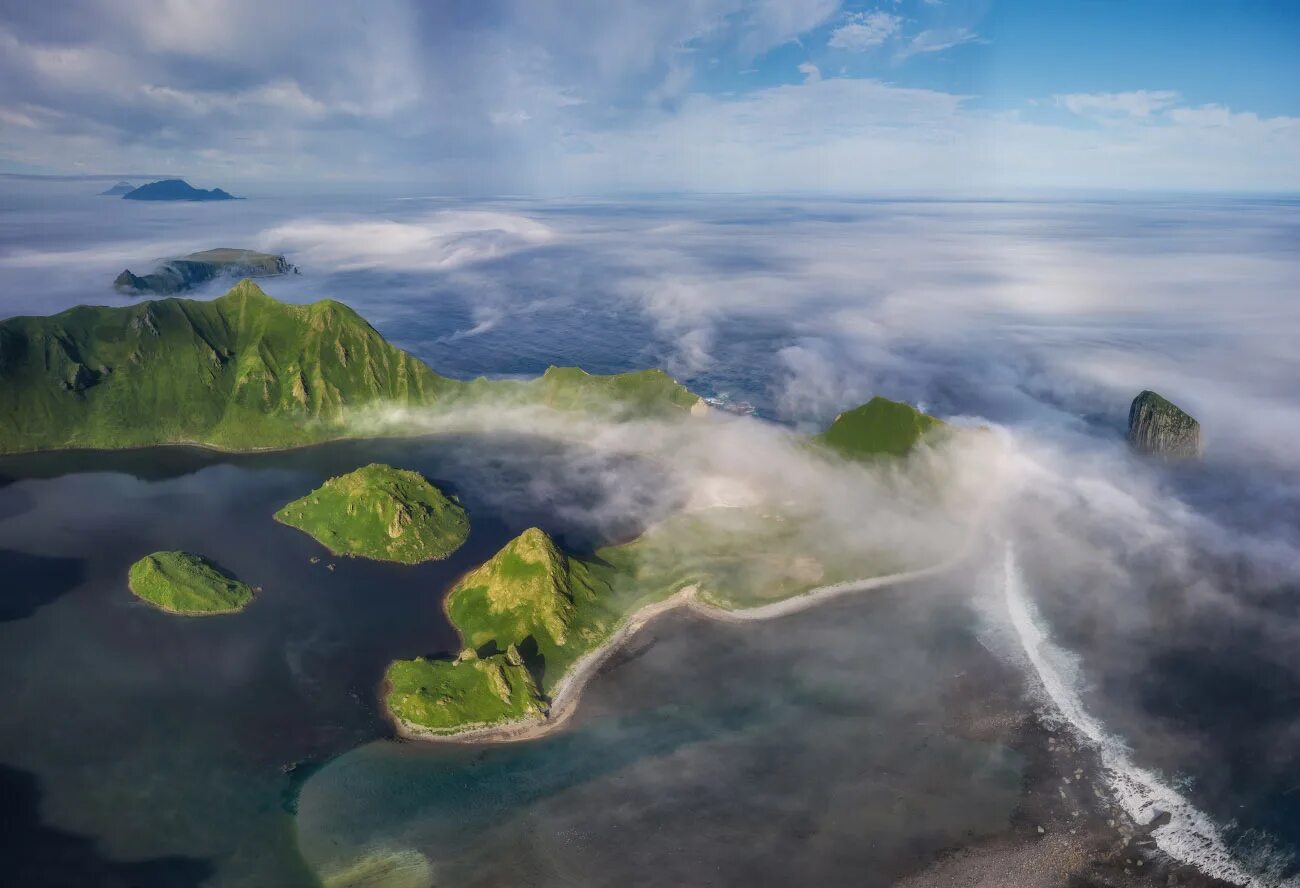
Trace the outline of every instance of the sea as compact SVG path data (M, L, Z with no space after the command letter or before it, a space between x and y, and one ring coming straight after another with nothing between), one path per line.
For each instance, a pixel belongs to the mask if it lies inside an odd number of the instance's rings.
M1136 817L1174 814L1155 836L1165 851L1240 885L1293 884L1300 864L1300 512L1300 202L1289 196L1176 195L884 200L767 196L664 196L572 201L403 194L279 194L232 188L244 201L150 205L98 196L99 182L0 182L0 318L135 301L111 288L123 268L143 275L161 258L222 246L283 252L299 272L260 283L281 301L344 300L394 343L449 377L522 377L573 364L598 374L658 366L740 421L809 432L878 393L964 424L993 428L1008 442L1004 484L972 569L754 624L713 623L674 613L650 624L591 683L570 728L531 743L482 746L398 743L377 702L384 666L394 658L455 653L441 599L458 578L527 526L543 526L574 552L629 538L665 514L666 467L589 443L507 430L337 443L278 453L225 454L185 447L0 457L0 858L16 885L297 886L385 869L392 885L890 884L943 853L1011 829L1027 766L1017 749L961 727L970 698L1016 699L1096 747ZM474 518L469 543L448 560L411 568L335 557L270 515L328 477L376 460L416 469L461 498ZM124 574L136 557L160 549L199 549L263 591L240 615L199 620L160 614L130 596ZM1205 459L1174 465L1136 458L1123 443L1129 401L1144 388L1160 391L1200 420ZM212 299L231 282L220 280L190 295Z

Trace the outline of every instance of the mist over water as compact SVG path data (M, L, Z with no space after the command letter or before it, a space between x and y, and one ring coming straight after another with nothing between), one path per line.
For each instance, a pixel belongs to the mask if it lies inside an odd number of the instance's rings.
M285 252L303 274L264 282L282 300L343 299L393 341L448 376L535 374L556 363L603 373L661 365L698 393L753 406L761 418L809 430L876 393L911 401L938 415L996 425L1007 447L964 457L976 472L992 459L1002 483L988 522L1015 543L1027 595L1049 635L1077 656L1079 701L1108 733L1126 739L1132 763L1157 775L1215 823L1225 847L1242 861L1267 856L1280 879L1300 842L1299 745L1300 455L1299 373L1300 209L1292 199L1164 198L1141 201L954 202L709 199L584 203L387 198L258 198L218 205L143 205L77 193L0 195L0 315L53 313L79 303L128 304L109 285L124 267L143 274L158 257L225 245ZM23 458L0 466L16 482L0 488L0 549L13 573L50 587L3 611L7 673L33 676L0 732L0 761L41 779L47 823L93 837L117 860L183 855L217 861L218 884L257 884L249 859L274 856L294 873L294 830L309 864L326 870L372 848L416 849L447 879L485 866L593 878L684 847L682 868L735 867L743 841L696 847L691 835L801 835L790 860L905 872L907 836L881 841L869 861L851 849L884 797L843 775L874 761L896 764L910 793L925 793L920 763L946 762L952 792L934 805L955 837L973 820L1006 818L1019 774L1014 754L930 731L945 751L926 756L901 728L919 711L943 718L942 675L977 657L966 601L980 593L958 580L880 602L868 597L770 626L711 627L674 618L635 656L592 684L573 731L530 748L449 751L387 743L367 681L388 657L433 652L453 643L437 602L456 574L528 523L554 522L576 548L624 537L673 504L641 463L589 474L591 490L571 491L570 452L500 444L494 460L368 444L320 449L322 456L205 458L172 472L166 454ZM283 559L307 560L286 528L264 538L239 528L337 467L388 452L477 497L475 542L462 558L410 581L387 569L348 564L321 581L321 599ZM211 627L211 659L195 660L114 594L134 548L213 540L222 561L296 593L258 632ZM1129 400L1144 387L1158 390L1201 420L1206 462L1179 469L1130 457L1121 440ZM248 749L272 735L286 758L343 755L304 784L296 823L279 805L282 761L250 762ZM158 700L170 701L139 757L113 763L96 730ZM212 782L239 787L225 823L259 810L254 827L203 833L197 778L213 759ZM188 810L193 829L167 836L110 790L157 774L157 811ZM773 479L776 448L733 444L740 475ZM242 692L267 676L287 694L253 708L280 716L249 724ZM246 737L186 729L184 713L212 710ZM348 596L353 583L419 604L373 608ZM94 669L107 689L91 701L61 674ZM276 649L281 622L321 621ZM792 810L790 798L820 798L829 814ZM599 464L628 457L595 435ZM1010 670L988 675L987 691L1020 682ZM85 711L61 729L60 708Z

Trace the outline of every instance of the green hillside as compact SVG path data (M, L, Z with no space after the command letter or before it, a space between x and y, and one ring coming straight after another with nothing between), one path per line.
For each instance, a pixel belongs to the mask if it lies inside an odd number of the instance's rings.
M573 369L552 369L537 380L460 382L440 376L414 357L392 346L351 308L330 299L304 306L280 303L247 279L210 302L171 298L122 307L78 307L50 317L19 317L0 321L0 453L72 448L118 448L170 443L197 443L230 450L288 447L371 433L374 427L354 421L377 405L434 408L482 400L535 403L599 411L607 404L630 414L686 413L699 399L658 370L601 377Z
M462 545L469 533L469 521L464 509L416 472L396 469L382 464L372 464L331 479L307 495L284 506L274 515L277 520L304 531L335 553L410 564L445 558Z
M505 652L480 659L473 651L466 651L456 660L401 660L391 663L386 673L387 705L390 711L408 725L433 733L449 733L541 716L545 710L545 703L517 650L510 648Z
M253 597L253 591L247 584L227 575L201 556L179 551L162 551L146 556L135 563L129 571L129 587L137 597L167 612L186 615L207 615L237 612L247 605Z
M905 456L923 439L946 424L907 404L876 396L867 403L838 415L828 430L817 437L818 441L847 459L869 459L884 456Z

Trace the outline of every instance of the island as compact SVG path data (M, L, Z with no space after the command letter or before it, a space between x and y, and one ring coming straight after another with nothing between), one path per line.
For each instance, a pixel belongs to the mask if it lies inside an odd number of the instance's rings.
M242 280L223 296L209 301L169 298L118 307L80 306L49 317L15 317L0 321L0 453L76 448L120 448L183 443L234 451L302 446L336 439L419 433L409 427L410 410L430 419L460 406L551 406L616 419L689 417L701 400L659 369L601 376L570 368L549 368L540 378L461 381L442 376L414 357L393 346L351 308L331 299L305 305L287 304L270 297L251 280Z
M100 196L122 196L135 189L136 186L124 180L117 183L105 191L99 193Z
M234 278L256 278L276 276L298 272L297 267L289 263L283 255L263 253L247 249L217 248L193 253L164 261L150 274L139 276L126 269L114 281L113 286L119 292L130 295L146 294L169 295L185 291L222 276Z
M161 610L178 615L201 616L233 613L241 610L253 599L253 590L246 584L228 575L207 559L191 553L179 551L160 551L146 556L133 564L129 572L129 588L138 598Z
M817 438L818 442L842 456L851 459L868 459L903 456L938 430L946 428L943 422L916 409L908 404L876 396L867 403L838 415L829 428Z
M1155 392L1146 390L1137 395L1130 405L1127 438L1130 445L1137 452L1172 461L1197 459L1203 454L1199 423L1182 409Z
M123 199L141 201L182 201L201 202L234 200L239 199L219 188L205 190L195 188L182 179L163 179L134 188L121 195Z
M274 516L276 520L304 531L335 554L410 564L447 558L463 544L469 534L469 521L464 509L418 473L376 463L330 479L309 494L282 507Z

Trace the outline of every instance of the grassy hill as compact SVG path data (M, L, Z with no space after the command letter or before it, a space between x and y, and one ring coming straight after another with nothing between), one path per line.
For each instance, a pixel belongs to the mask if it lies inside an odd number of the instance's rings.
M326 481L321 487L281 508L274 518L306 532L334 553L410 564L446 558L464 543L470 528L465 510L418 473L375 463Z
M167 612L186 615L208 615L238 612L252 600L253 591L248 585L226 574L201 556L179 551L162 551L146 556L135 563L129 571L129 587L137 597Z
M904 403L877 396L867 403L838 415L828 430L817 437L818 441L842 456L852 459L868 459L886 456L905 456L922 440L947 424Z
M198 443L231 451L294 446L369 433L373 429L354 420L376 406L434 408L487 399L597 409L608 402L631 414L685 412L699 399L658 370L604 377L555 368L536 380L460 382L440 376L414 357L392 346L350 307L329 299L303 306L278 302L247 279L211 302L171 298L122 307L81 306L50 317L19 317L0 321L0 453L72 448L118 448L170 443Z
M511 648L502 653L480 659L473 651L466 651L456 660L401 660L391 663L386 673L387 705L392 713L408 724L433 733L447 733L542 716L546 705L517 650Z

